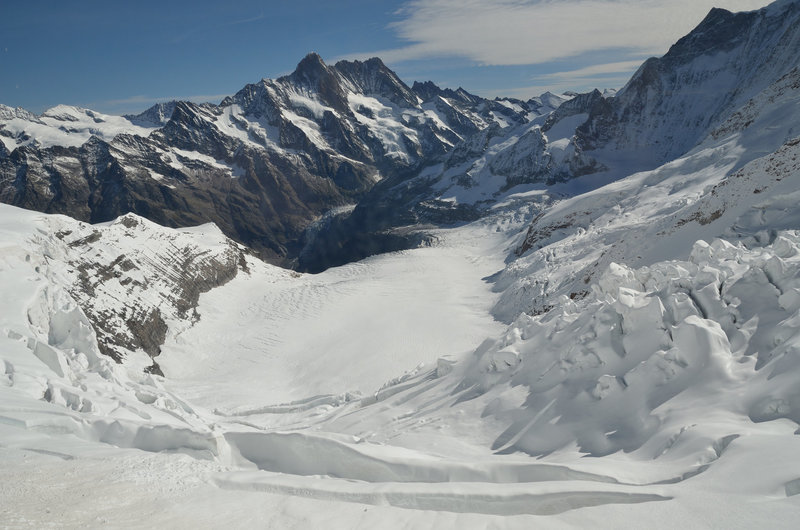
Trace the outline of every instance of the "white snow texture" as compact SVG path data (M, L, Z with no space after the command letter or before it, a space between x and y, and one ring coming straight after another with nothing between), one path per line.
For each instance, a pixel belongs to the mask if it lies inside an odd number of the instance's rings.
M548 165L558 169L575 153L573 133L588 115L571 116L543 133L543 116L475 138L476 155L459 164L443 161L422 171L446 201L495 201L485 217L462 226L432 230L431 246L378 256L310 276L279 269L246 254L211 224L177 231L131 216L98 226L0 204L0 527L241 528L792 528L800 515L800 328L800 71L796 66L767 86L756 86L695 144L658 168L634 173L629 166L549 186L537 181L507 188L504 175ZM7 151L28 143L80 145L93 135L111 137L134 126L128 120L60 106L39 116L0 106ZM124 329L133 312L158 309L168 329L157 360L166 377L144 373L153 360L141 349L120 346L121 364L102 354L98 342L109 329ZM176 302L176 255L242 261L233 280L200 295L195 314ZM392 155L403 159L411 130L392 117L401 111L377 97L351 97L350 108ZM213 118L216 128L266 149L279 149L273 129L232 105ZM289 119L319 148L329 148L310 117L329 111L304 93L286 94L297 110ZM236 174L239 170L189 150L164 153L176 166L194 160ZM408 111L445 128L435 108ZM133 266L114 276L111 266L127 257ZM88 315L107 315L109 326L96 329ZM565 99L545 94L548 113ZM83 281L99 287L90 293L75 288Z

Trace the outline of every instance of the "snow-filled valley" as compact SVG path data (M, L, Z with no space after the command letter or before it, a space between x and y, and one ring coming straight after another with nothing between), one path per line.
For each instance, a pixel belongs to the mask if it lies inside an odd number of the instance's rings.
M798 509L800 440L796 435L800 394L800 234L791 230L744 242L710 238L673 259L636 267L610 262L585 286L588 292L538 316L521 315L508 326L496 321L498 271L513 272L503 259L521 244L533 212L528 202L512 197L490 217L462 227L441 230L430 247L375 257L316 275L298 275L246 256L247 266L229 282L200 295L196 322L167 317L170 328L158 359L166 377L143 373L148 357L119 365L97 351L96 334L63 283L86 250L59 244L65 232L97 231L96 243L148 256L169 242L214 249L221 237L212 225L182 232L128 220L97 227L2 205L2 299L2 330L4 378L0 387L3 520L10 527L53 525L206 527L255 524L277 527L401 527L467 526L576 528L585 526L716 527L791 526ZM111 307L119 294L106 283L94 303ZM141 284L157 281L161 269L140 266ZM569 248L569 237L545 249L556 256ZM687 185L683 201L698 204L700 197Z
M288 76L249 85L219 105L172 102L124 119L61 105L39 116L0 105L0 517L0 527L185 528L793 528L800 514L800 31L800 1L780 0L764 10L739 15L716 9L662 58L648 60L621 91L490 100L423 82L408 87L378 59L328 65L312 53ZM271 265L258 256L294 263L341 250L314 275Z

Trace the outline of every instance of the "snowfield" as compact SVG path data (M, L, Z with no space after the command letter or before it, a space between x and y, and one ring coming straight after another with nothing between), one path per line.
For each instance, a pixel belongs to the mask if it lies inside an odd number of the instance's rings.
M507 327L491 317L501 299L496 280L507 256L521 244L532 210L511 199L488 218L463 227L439 231L434 246L376 257L317 275L299 275L247 258L247 269L224 285L200 295L197 321L184 321L170 312L171 327L158 359L166 377L142 373L148 357L117 364L99 353L94 330L65 285L85 249L63 243L64 233L90 229L78 221L0 206L0 296L8 301L0 315L3 376L0 385L3 522L9 526L207 527L254 524L288 528L473 526L577 528L586 526L715 527L791 526L800 508L800 439L795 435L800 414L800 233L790 230L738 240L699 240L686 255L637 267L613 262L596 272L579 297L561 295L556 308L538 315L521 314ZM170 242L207 249L226 248L214 226L180 231L127 221L102 227L98 244L145 255ZM158 293L159 269L141 265L137 274ZM96 292L95 305L112 308L117 293L109 288ZM685 185L682 200L698 206L704 197ZM764 190L761 208L779 208L778 196ZM790 146L759 163L772 168L775 157L795 156ZM567 238L532 254L569 249Z
M16 109L0 104L0 124L2 124L0 139L10 153L19 146L32 145L46 147L55 146L81 146L93 136L109 140L122 133L135 134L145 137L157 127L144 127L133 123L125 117L108 115L73 106L61 105L48 109L40 117L21 109Z
M407 87L401 100L352 94L342 102L390 157L409 160L427 130L443 147L463 139L417 174L442 202L483 204L482 219L446 228L427 228L427 247L376 256L310 276L267 265L211 224L181 229L166 228L132 214L99 225L0 205L0 527L187 528L794 528L800 512L800 70L797 66L797 0L780 0L756 16L713 10L701 30L678 42L665 60L649 60L617 97L596 92L569 99L545 93L527 123L499 111L523 109L514 101L494 102L491 113L462 115L478 131L464 138L444 124L454 99L433 99L423 108ZM5 150L40 145L80 145L93 136L112 137L133 122L72 107L57 107L38 117L0 105ZM230 138L282 151L270 107L250 110L227 98L223 112L196 106L196 114ZM249 86L237 96L242 102L257 93L280 93L291 106L284 115L319 152L334 149L316 120L339 113L303 91L289 92L282 80ZM158 154L165 168L204 167L240 178L243 168L194 149L171 148ZM592 119L604 135L593 151L577 140ZM294 76L329 70L317 55L309 55ZM586 97L604 98L600 110L580 107ZM353 88L356 82L345 64L338 76ZM394 76L366 80L400 86ZM117 155L134 137L119 137ZM346 204L326 215L355 211Z
M314 275L290 274L264 266L252 275L241 275L230 284L204 295L199 324L171 338L164 347L163 367L177 391L209 407L224 409L303 399L311 395L364 394L373 392L387 381L424 363L434 363L438 357L462 355L488 336L502 331L503 326L490 317L489 310L496 297L482 278L503 266L502 253L487 248L494 242L473 236L477 241L465 241L466 248L429 248L372 258Z

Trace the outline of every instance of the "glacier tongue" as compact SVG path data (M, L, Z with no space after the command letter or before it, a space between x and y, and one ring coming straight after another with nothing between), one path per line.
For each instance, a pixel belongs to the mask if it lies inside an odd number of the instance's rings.
M795 525L800 487L800 191L798 0L782 0L761 11L737 14L717 9L663 58L648 61L614 98L596 91L568 98L547 94L529 101L490 100L426 83L407 87L377 59L325 65L317 54L308 55L291 76L250 85L218 106L180 102L158 106L138 117L114 118L72 107L58 106L39 116L0 105L0 163L13 192L45 208L71 207L87 218L111 219L128 203L176 225L198 221L190 207L162 210L159 201L224 204L217 219L226 234L257 210L260 234L242 230L283 257L310 219L323 252L342 243L325 232L367 219L383 231L398 223L435 221L421 248L377 256L312 276L267 266L210 224L175 231L130 214L96 225L0 205L0 515L8 526L219 526L372 527L754 527ZM375 193L355 208L345 205L376 182ZM431 161L409 180L404 172L419 161ZM99 212L89 207L99 195L110 202Z
M786 230L762 241L751 237L735 244L719 239L695 243L682 261L657 261L641 267L612 262L597 272L581 297L562 297L557 308L537 316L520 315L503 334L488 321L491 296L474 281L503 266L495 257L519 243L517 233L528 221L510 204L491 218L440 233L438 246L380 257L320 276L300 276L244 258L251 273L239 272L231 282L200 295L196 322L190 310L181 317L171 295L176 286L163 260L191 248L194 262L225 256L234 249L212 226L180 231L157 227L130 215L100 227L2 206L0 221L7 243L2 252L2 294L7 299L26 300L25 311L4 310L0 316L3 331L0 427L6 446L0 449L9 463L28 455L54 474L44 482L57 485L62 473L91 473L102 485L110 468L133 485L123 490L129 498L148 499L147 483L163 489L167 499L187 498L196 514L236 498L263 516L273 507L265 498L303 506L315 522L322 502L350 524L364 508L417 525L434 512L440 521L499 522L525 527L537 516L555 524L588 524L600 516L618 522L630 516L660 527L668 513L692 513L711 502L736 515L743 501L793 489L800 470L794 462L799 376L800 234ZM140 372L151 361L141 350L130 352L121 366L100 354L94 324L67 287L78 278L80 258L114 262L123 250L164 306L174 305L163 356L168 379ZM455 348L439 340L442 317L422 315L432 327L415 326L401 341L412 349L389 365L373 352L387 349L375 319L342 331L338 312L320 302L342 300L347 311L356 311L359 292L376 301L397 298L386 326L412 321L423 305L455 316L442 336L452 336L469 321L476 330ZM288 351L263 324L286 327L289 341L317 346L272 363L262 353ZM790 520L790 504L750 505L749 517ZM351 370L367 392L315 395L316 389L336 389ZM299 299L307 310L308 324L301 330L286 322L284 310ZM114 308L114 290L102 285L128 277L123 274L99 285L96 307ZM750 167L766 171L794 155L792 145ZM443 303L437 285L449 282L468 296ZM253 306L240 303L247 291L278 294ZM430 288L411 292L422 306L409 303L407 287L426 277ZM379 386L380 376L403 365L410 371ZM764 451L785 459L779 470L762 463ZM165 512L186 521L193 516L177 502ZM13 514L29 516L39 504L16 504ZM467 356L465 344L498 334ZM339 342L335 330L356 334L365 340ZM16 462L10 467L18 484L29 484ZM751 171L730 182L749 190ZM298 395L278 386L263 386L285 378ZM779 189L754 195L777 200ZM475 314L477 298L484 300L482 314ZM45 502L66 502L48 494ZM228 403L212 413L213 403ZM535 462L523 453L542 455Z

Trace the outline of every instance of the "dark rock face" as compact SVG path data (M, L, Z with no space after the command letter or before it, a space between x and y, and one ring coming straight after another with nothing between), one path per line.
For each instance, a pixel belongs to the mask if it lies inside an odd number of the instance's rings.
M437 200L427 180L416 178L417 170L411 168L405 173L399 173L380 182L368 193L350 213L334 216L308 235L297 262L297 269L304 272L315 273L377 254L414 248L427 243L430 239L425 231L426 227L456 225L479 219L483 212L480 206L472 204L455 204L451 202Z
M366 61L340 61L336 63L335 68L343 80L353 92L375 95L386 99L403 108L415 108L420 104L414 92L404 83L378 58L372 58Z
M169 101L171 102L159 103L148 109L142 113L137 115L126 115L125 117L134 124L142 126L163 126L169 121L178 103L177 101Z
M295 71L287 78L294 86L319 95L321 101L339 112L346 113L348 109L347 96L335 72L326 65L318 54L310 53L298 65Z
M510 148L505 150L497 156L491 159L489 166L494 174L506 177L507 187L511 187L517 184L552 179L554 172L552 160L546 149L546 141L541 129L535 128L527 132Z

